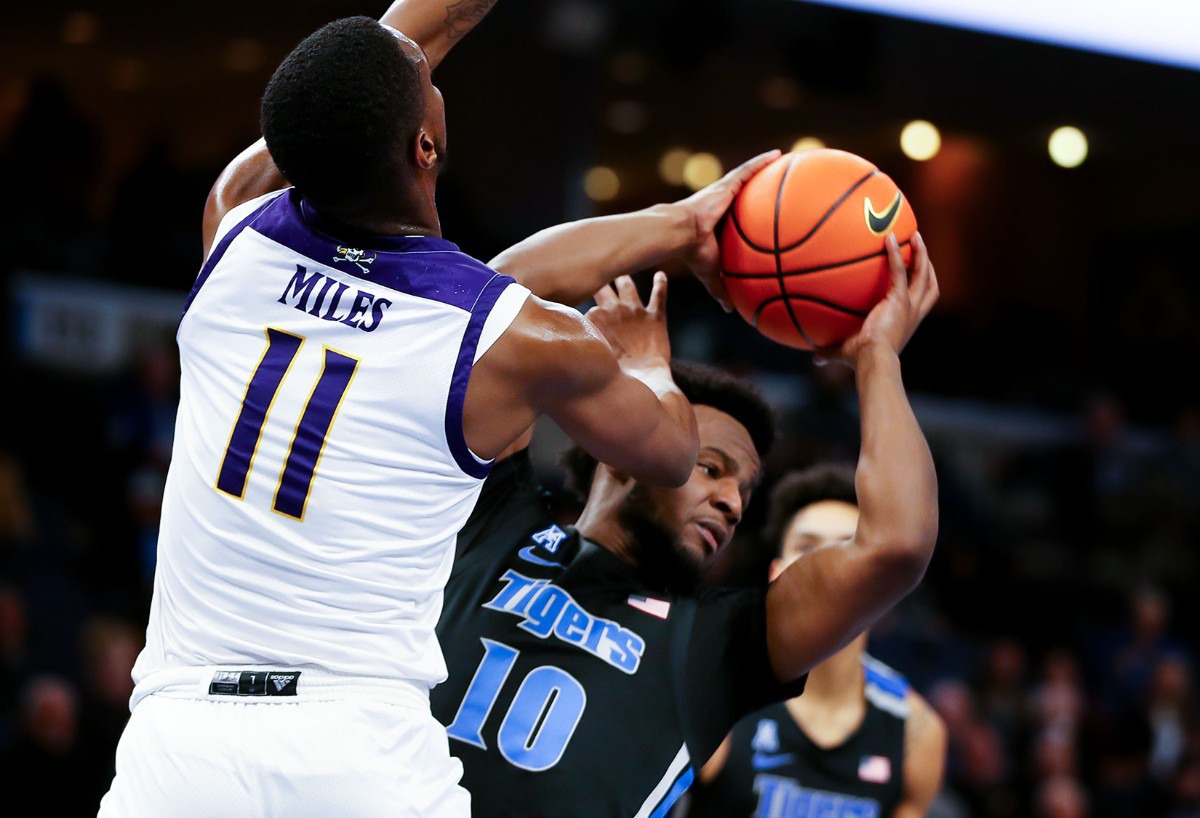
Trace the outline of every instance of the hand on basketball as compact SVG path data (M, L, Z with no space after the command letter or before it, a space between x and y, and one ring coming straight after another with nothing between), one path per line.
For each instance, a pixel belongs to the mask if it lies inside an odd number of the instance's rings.
M859 354L872 345L879 343L887 344L898 353L903 349L920 323L931 310L940 295L934 268L930 261L927 249L919 232L913 232L911 242L913 251L911 277L906 270L900 248L894 234L889 234L885 242L889 263L891 281L888 293L869 313L858 333L837 346L814 351L814 361L820 365L830 360L839 360L853 365Z
M733 303L721 278L720 252L716 236L716 228L744 184L760 170L782 154L776 149L761 154L741 164L716 181L677 203L690 211L694 220L696 237L692 250L684 256L684 261L714 299L728 312L733 311Z
M617 278L612 285L606 285L594 295L595 305L585 315L606 338L622 365L652 358L670 361L670 347L666 324L665 304L667 289L667 276L663 271L655 272L651 293L647 303L643 305L633 279L627 275Z

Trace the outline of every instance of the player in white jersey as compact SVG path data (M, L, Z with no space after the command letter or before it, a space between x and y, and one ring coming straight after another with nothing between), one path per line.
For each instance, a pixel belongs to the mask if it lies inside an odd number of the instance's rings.
M214 188L205 217L205 259L179 326L181 394L146 645L136 663L131 716L117 752L117 775L99 810L102 817L147 816L467 815L469 802L442 729L428 714L428 692L446 673L434 632L457 531L471 510L492 459L546 413L594 455L642 481L676 486L688 479L698 448L694 414L670 376L668 351L657 348L619 359L585 316L549 303L443 240L433 197L438 169L445 154L445 111L429 71L495 1L400 0L378 21L363 17L334 21L307 38L278 67L263 97L263 144L236 159ZM292 187L250 199L270 187L286 178Z

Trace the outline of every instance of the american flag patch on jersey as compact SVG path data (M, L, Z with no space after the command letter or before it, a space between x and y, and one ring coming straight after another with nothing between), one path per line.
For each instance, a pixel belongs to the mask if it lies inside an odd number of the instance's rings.
M668 601L644 596L631 594L628 599L628 604L644 612L662 619L667 619L671 605Z
M890 759L884 756L871 755L862 757L858 769L858 777L863 781L882 784L887 783L891 777L891 766Z

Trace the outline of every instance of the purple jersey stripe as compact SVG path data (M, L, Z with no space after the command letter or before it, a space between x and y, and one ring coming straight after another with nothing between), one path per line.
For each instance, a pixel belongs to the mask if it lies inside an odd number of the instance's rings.
M267 329L268 347L248 386L218 477L217 489L238 498L243 497L246 482L268 412L282 382L303 341L299 337L273 329Z
M496 273L490 267L463 253L453 243L435 236L381 236L365 234L322 217L300 198L293 188L266 202L231 229L212 251L195 283L184 307L185 314L199 289L237 235L249 225L258 233L326 266L330 270L397 291L467 310L471 309L481 290Z
M492 463L481 464L471 453L463 435L463 412L466 391L481 331L497 299L514 279L497 273L484 287L471 309L472 314L463 338L451 383L445 419L445 433L450 450L459 466L467 474L480 479L487 477Z
M334 418L357 367L357 360L326 348L324 369L299 421L280 481L274 504L276 511L298 519L302 519L316 469Z
M339 273L380 286L468 311L495 272L481 262L463 253L451 242L432 236L385 236L367 235L346 226L334 223L318 214L293 191L275 201L253 226L257 232Z

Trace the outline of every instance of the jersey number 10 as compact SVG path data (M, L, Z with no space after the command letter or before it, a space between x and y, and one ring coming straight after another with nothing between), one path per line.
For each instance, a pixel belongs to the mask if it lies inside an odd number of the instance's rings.
M560 668L542 665L527 674L513 698L498 728L497 737L499 751L508 762L522 769L538 772L551 768L560 760L586 707L586 694L580 682ZM519 655L518 650L502 643L483 638L485 653L453 721L446 729L450 737L487 750L482 731L503 686Z

